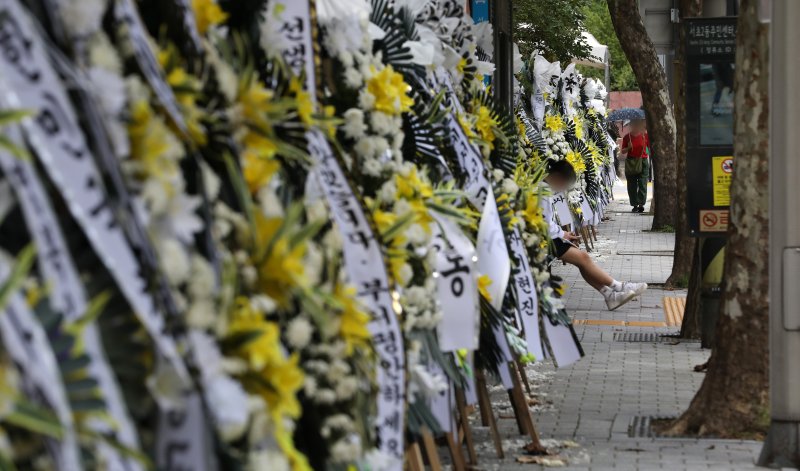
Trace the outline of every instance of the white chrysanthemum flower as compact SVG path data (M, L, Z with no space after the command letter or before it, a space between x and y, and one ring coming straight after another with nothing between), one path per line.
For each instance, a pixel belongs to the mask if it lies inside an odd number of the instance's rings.
M106 0L70 0L65 2L60 3L63 24L71 36L75 38L82 38L90 35L100 29L103 15L106 13Z
M519 189L518 185L516 184L514 180L510 178L505 178L502 183L502 191L507 194L511 197L515 197Z
M361 139L365 134L367 127L364 121L364 112L357 108L350 108L343 115L345 121L342 129L346 136L355 139Z
M492 176L494 180L494 181L499 182L504 178L504 173L503 171L498 169L494 169L492 172Z
M251 451L247 454L247 471L260 471L264 470L277 471L291 471L291 466L286 456L281 452L277 450L258 449Z
M155 244L159 257L161 268L170 284L173 286L177 286L183 283L188 279L190 272L190 261L187 253L184 247L176 238L164 237L160 237L155 240Z
M273 189L269 186L265 186L260 188L257 195L258 203L263 215L269 218L282 218L284 215L283 205Z
M409 226L406 230L404 234L408 239L409 243L415 246L426 246L429 241L431 236L420 224L414 223Z
M342 401L351 399L355 395L358 390L358 381L355 377L349 376L338 381L335 387L335 390L338 400Z
M253 308L263 313L268 314L274 312L277 307L277 303L273 299L266 295L260 294L251 297L251 301Z
M327 388L322 388L317 391L313 398L316 403L322 405L331 405L335 403L337 398L335 391Z
M392 179L387 181L382 185L377 194L378 200L383 203L390 203L396 199L397 188L394 179Z
M299 350L305 348L311 340L313 332L313 328L310 322L304 317L297 317L290 322L286 330L286 339L290 346Z
M408 263L404 263L401 267L398 275L399 279L396 281L402 286L406 286L411 280L413 276L413 269Z
M379 111L374 111L370 113L370 125L375 133L385 135L389 135L398 129L397 128L396 123L392 116Z
M349 463L354 461L361 457L361 446L359 442L355 440L346 439L342 439L335 442L330 449L332 462Z
M345 70L344 75L345 84L349 87L353 89L357 89L361 87L364 82L363 76L360 73L357 68L353 67L349 67Z
M306 396L311 397L315 397L318 387L316 378L310 375L306 375L304 380L303 389Z
M374 95L373 95L365 89L361 89L359 93L358 101L359 103L359 107L364 110L371 110L374 108L376 99Z
M216 319L216 306L211 300L203 299L191 303L187 312L187 324L191 327L199 329L207 329L213 326Z
M380 176L383 166L379 160L372 158L368 158L370 159L365 160L362 168L363 173L366 175L375 177Z

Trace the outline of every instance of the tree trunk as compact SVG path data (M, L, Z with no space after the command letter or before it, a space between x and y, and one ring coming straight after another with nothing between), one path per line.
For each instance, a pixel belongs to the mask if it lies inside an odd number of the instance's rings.
M685 124L686 112L685 41L685 34L683 26L679 25L678 29L674 80L676 84L676 91L674 96L676 129L676 192L675 241L672 271L666 282L666 288L686 287L689 280L692 264L697 260L694 256L697 244L697 239L689 235L686 205L687 199L686 168L686 128ZM689 18L699 16L702 12L702 6L703 0L681 0L679 6L680 18Z
M695 434L709 436L740 437L763 433L768 425L768 265L768 184L768 26L760 24L758 17L758 0L741 0L737 36L735 86L734 147L735 166L731 190L731 213L726 254L720 316L716 334L716 347L709 361L707 376L687 411L667 431L674 435Z
M701 310L702 306L701 295L703 287L702 278L702 273L700 259L700 247L698 243L694 243L694 252L690 255L692 259L690 264L691 268L688 280L688 288L687 299L679 337L686 339L700 339L701 335Z
M657 201L653 221L653 229L658 230L668 226L676 227L676 165L675 142L675 122L666 75L659 61L655 48L646 31L640 14L637 0L607 0L612 22L626 57L630 63L637 80L642 97L647 119L651 146L652 163L654 167L654 197Z

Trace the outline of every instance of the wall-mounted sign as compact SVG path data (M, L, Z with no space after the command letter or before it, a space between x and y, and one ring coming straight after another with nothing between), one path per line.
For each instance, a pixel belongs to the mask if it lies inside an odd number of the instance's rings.
M687 19L684 23L686 42L686 90L687 208L691 234L695 236L719 236L727 231L730 196L729 191L733 168L733 123L736 23L736 17L700 18Z

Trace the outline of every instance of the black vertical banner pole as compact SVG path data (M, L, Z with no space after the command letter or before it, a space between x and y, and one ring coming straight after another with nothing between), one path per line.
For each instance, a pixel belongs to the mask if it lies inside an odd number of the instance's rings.
M494 36L494 55L495 69L493 86L496 99L509 110L513 110L513 67L512 0L491 0L490 5L490 19L492 23Z

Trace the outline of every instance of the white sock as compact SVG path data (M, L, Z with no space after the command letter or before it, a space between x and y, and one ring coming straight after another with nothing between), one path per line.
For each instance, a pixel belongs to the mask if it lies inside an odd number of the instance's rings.
M609 286L612 290L617 291L621 291L623 290L623 286L622 282L615 280L612 279L612 283Z

